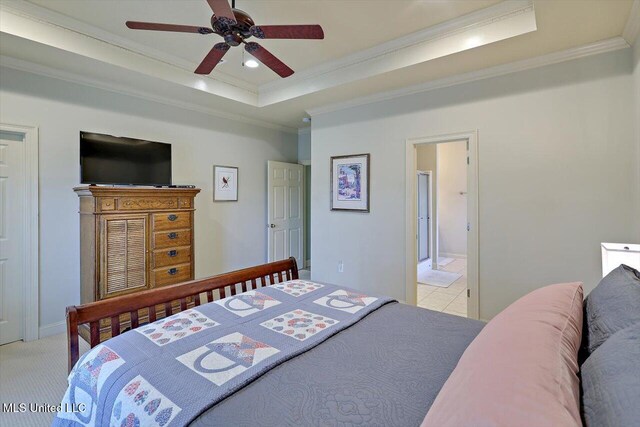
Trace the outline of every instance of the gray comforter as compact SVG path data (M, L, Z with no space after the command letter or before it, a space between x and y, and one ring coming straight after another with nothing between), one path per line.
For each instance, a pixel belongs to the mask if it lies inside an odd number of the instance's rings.
M347 426L351 425L374 426L416 426L420 424L439 391L469 344L485 325L480 322L397 303L390 303L373 312L356 324L328 339L318 346L278 366L203 413L192 422L190 426Z
M109 425L127 427L186 425L201 413L278 365L310 349L357 322L371 312L393 300L386 297L373 297L332 285L295 280L260 288L205 304L147 324L106 341L82 356L69 375L69 384L53 426L98 426Z

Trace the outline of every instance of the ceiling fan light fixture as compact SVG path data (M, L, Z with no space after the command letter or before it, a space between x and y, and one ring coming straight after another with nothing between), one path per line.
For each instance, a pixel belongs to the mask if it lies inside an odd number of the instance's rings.
M195 70L194 73L202 75L210 74L217 65L223 62L222 59L229 49L244 44L242 67L257 68L260 62L283 78L291 76L294 71L261 45L253 41L246 41L252 37L263 39L289 39L294 40L317 39L324 39L324 33L320 25L270 25L256 26L250 15L243 11L235 8L235 0L231 0L231 6L228 0L206 0L212 10L211 21L211 28L190 25L168 24L152 22L126 21L125 23L128 28L138 30L179 32L180 33L196 33L202 35L216 34L225 40L215 44ZM244 60L244 51L252 55L257 59Z

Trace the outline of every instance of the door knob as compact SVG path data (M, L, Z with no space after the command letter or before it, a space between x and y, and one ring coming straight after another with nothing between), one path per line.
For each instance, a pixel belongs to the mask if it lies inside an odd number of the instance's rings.
M269 223L268 228L274 228L277 226L274 224L270 224Z

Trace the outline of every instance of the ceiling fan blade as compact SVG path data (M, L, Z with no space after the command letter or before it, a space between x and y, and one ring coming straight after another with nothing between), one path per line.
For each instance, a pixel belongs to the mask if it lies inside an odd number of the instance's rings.
M225 43L220 42L214 45L213 47L207 55L203 60L195 71L196 74L209 74L216 66L228 51L230 46Z
M236 19L232 9L227 0L206 0L213 11L216 17L224 23L229 24L237 24Z
M322 27L319 25L266 25L262 26L254 26L250 28L251 35L261 39L324 39L324 33Z
M295 72L258 43L252 42L248 42L245 46L245 50L261 62L280 76L285 78L293 74Z
M167 24L146 22L132 21L127 21L126 26L131 29L141 30L164 31L179 32L192 33L209 34L214 33L212 29L205 27L192 26L188 25L183 25Z

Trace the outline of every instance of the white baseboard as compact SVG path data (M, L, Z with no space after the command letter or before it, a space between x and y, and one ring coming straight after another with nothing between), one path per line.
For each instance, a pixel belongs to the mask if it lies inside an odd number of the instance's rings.
M450 253L440 252L439 255L439 257L446 258L463 259L467 259L467 255L466 254L462 254Z
M39 327L39 338L44 338L50 336L61 334L66 332L66 321L57 322Z

